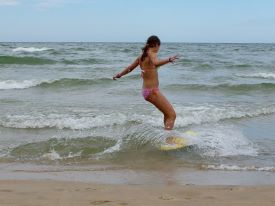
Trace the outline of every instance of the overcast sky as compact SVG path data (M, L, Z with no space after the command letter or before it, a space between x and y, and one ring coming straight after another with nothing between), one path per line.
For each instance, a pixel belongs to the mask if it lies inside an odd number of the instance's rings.
M244 43L248 42L267 43L275 43L275 0L0 0L0 41L57 41L126 42L144 42L150 34L157 34L163 42L237 42Z

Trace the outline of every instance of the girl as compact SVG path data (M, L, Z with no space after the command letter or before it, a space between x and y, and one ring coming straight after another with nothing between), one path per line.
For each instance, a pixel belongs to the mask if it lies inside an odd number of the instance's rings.
M150 36L147 41L146 44L142 50L142 54L130 65L121 72L115 75L113 78L115 80L129 73L135 69L139 65L141 69L141 75L143 79L143 85L142 94L145 100L151 103L159 109L164 115L164 125L166 130L172 130L173 128L176 117L176 113L172 106L163 94L159 91L158 71L158 67L164 65L168 63L173 63L177 59L178 59L177 55L171 57L160 61L157 57L157 54L160 48L161 42L157 36Z

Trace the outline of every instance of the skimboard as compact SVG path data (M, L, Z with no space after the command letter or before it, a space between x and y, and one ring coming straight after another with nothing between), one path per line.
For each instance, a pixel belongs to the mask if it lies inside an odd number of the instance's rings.
M161 144L160 146L160 150L165 151L175 150L186 147L191 145L191 143L187 138L178 136L171 136L166 138L165 143ZM194 136L197 134L195 132L190 130L190 131L185 132L184 134Z

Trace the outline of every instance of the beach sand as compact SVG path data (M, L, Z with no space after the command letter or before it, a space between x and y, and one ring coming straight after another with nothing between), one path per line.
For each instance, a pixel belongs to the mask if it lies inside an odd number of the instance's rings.
M140 205L144 206L149 205L182 205L187 205L191 206L195 205L214 206L238 205L261 206L275 205L275 186L207 186L185 185L112 185L91 183L45 180L0 180L0 205L3 206L52 206L66 206L107 205Z

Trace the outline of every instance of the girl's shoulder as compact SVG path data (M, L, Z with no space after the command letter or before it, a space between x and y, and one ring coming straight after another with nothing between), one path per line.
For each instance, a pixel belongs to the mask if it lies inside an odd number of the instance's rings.
M141 64L141 60L142 54L138 56L137 59L139 66Z

